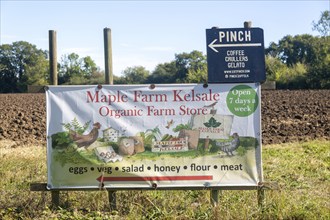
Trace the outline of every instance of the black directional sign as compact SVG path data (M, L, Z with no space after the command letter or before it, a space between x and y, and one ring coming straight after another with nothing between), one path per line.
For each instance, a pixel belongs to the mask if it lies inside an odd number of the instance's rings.
M208 83L227 83L250 82L262 82L266 80L265 66L264 43L263 30L260 28L229 28L225 29L214 28L206 30L207 50L208 76Z

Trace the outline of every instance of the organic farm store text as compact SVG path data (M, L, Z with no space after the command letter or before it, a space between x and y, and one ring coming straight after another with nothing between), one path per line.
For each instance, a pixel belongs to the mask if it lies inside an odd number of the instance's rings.
M203 101L218 102L220 99L220 93L214 93L210 88L205 92L197 92L191 89L188 93L182 90L174 90L169 93L154 93L139 91L141 90L127 92L127 91L110 91L106 94L96 91L95 92L87 91L86 96L86 103L98 103L105 104L98 109L99 115L106 117L112 117L117 118L129 116L161 116L178 115L182 116L187 115L208 115L208 110L203 107L198 108L190 107L183 104L177 109L171 108L160 108L153 105L146 105L145 109L138 108L137 106L130 106L130 108L119 109L117 104L134 103L170 103L199 102Z

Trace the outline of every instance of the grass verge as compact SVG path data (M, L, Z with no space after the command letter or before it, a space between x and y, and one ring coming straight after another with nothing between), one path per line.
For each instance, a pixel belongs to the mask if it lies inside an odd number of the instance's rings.
M263 165L265 181L275 181L281 186L279 191L266 191L266 201L262 211L257 204L257 191L224 191L220 192L219 206L212 207L210 201L210 192L206 190L152 191L118 191L117 196L117 211L109 212L107 191L85 192L61 192L61 209L53 210L49 208L51 202L50 193L30 192L29 187L30 182L46 182L46 148L42 146L27 146L17 147L8 141L0 141L0 219L330 219L330 183L330 141L315 140L310 142L275 145L267 145L263 147Z

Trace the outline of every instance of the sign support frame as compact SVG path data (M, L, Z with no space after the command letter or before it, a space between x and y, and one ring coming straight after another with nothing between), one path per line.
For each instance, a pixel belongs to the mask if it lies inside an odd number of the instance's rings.
M70 189L66 188L47 189L47 183L30 183L30 191L36 191L47 192L47 191L51 192L52 202L53 208L58 208L60 204L60 191L92 191L107 190L108 194L110 210L117 210L116 203L116 192L120 190L153 190L157 189L157 184L153 184L152 187L148 188L139 189L131 188L132 189L124 188L108 189L104 187L98 188L74 188ZM278 189L277 183L259 182L257 186L228 186L206 187L193 187L189 189L194 190L210 190L210 200L213 206L217 206L219 202L219 196L222 190L257 190L258 206L262 207L264 200L264 190L272 189L270 190ZM162 187L161 190L183 190L183 187ZM251 28L251 22L244 22L244 28ZM111 75L109 80L108 84L112 84L111 79ZM112 49L110 46L110 50ZM154 86L153 84L150 86Z

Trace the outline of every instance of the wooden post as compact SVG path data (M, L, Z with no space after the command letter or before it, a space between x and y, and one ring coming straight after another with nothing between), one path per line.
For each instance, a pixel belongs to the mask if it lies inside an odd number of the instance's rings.
M104 34L104 44L105 64L105 84L108 84L113 85L113 71L112 52L112 46L111 29L109 28L104 28L103 32ZM116 210L116 191L114 191L108 190L108 194L109 200L110 210Z
M211 202L213 206L217 206L218 204L219 190L211 190L210 192Z
M258 204L259 208L263 209L265 197L265 191L263 187L258 187L257 194Z
M105 63L105 83L108 84L113 84L113 69L112 56L112 52L111 33L111 29L109 28L104 28L104 45Z
M49 30L49 57L50 75L50 84L53 85L58 85L57 66L57 44L56 35L56 31L52 30Z
M116 204L116 191L110 190L108 190L109 203L110 207L110 211L116 210L117 209Z
M51 191L51 195L52 203L53 208L55 209L59 207L60 199L60 191Z
M245 21L244 24L244 28L251 28L252 26L252 22L250 21Z

